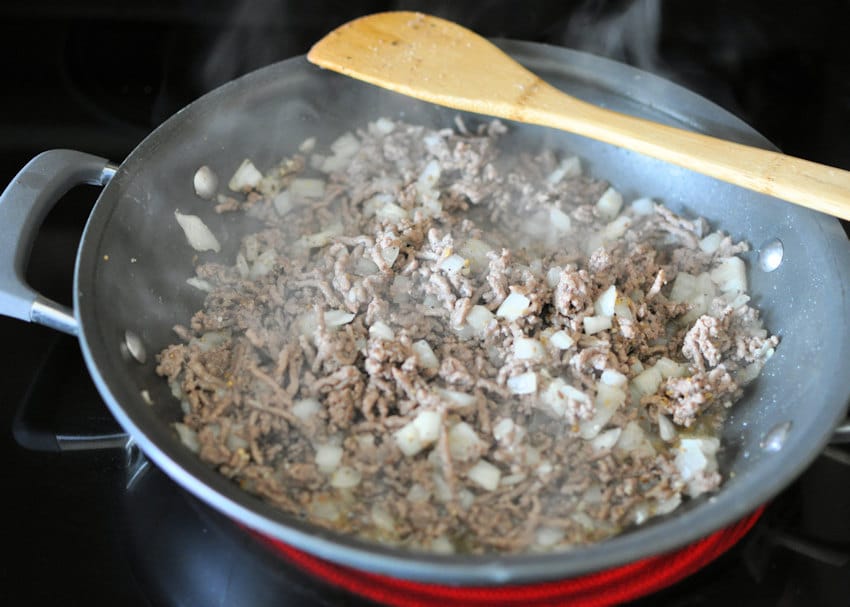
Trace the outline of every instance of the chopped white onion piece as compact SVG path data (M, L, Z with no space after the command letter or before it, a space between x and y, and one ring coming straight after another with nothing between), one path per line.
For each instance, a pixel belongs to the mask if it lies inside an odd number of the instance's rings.
M670 294L670 300L674 302L685 302L691 298L697 287L697 277L691 274L684 272L679 272L676 276Z
M350 158L360 150L360 142L352 133L348 132L339 137L331 144L330 148L334 155L341 157Z
M432 159L425 166L416 183L416 187L420 194L428 195L434 190L439 180L441 173L440 163L436 159Z
M298 149L301 153L305 154L309 154L315 148L316 142L316 137L308 137L299 145Z
M398 257L400 250L398 246L389 246L381 249L381 256L390 268L391 268Z
M370 511L370 516L373 523L376 527L384 531L392 533L396 530L395 522L389 512L384 508L378 504L374 504Z
M395 335L393 329L385 323L381 321L377 321L369 327L369 336L375 338L390 341L395 339Z
M380 221L393 222L397 223L407 218L409 214L403 208L391 202L389 202L376 209L376 216Z
M430 548L432 552L440 554L455 554L455 548L449 537L442 535L433 539L430 544Z
M148 390L145 389L140 391L140 395L142 399L145 403L149 405L153 405L153 401Z
M429 369L438 369L440 365L437 356L426 340L419 340L415 342L414 341L411 347L418 362L421 367Z
M609 317L614 315L617 298L617 291L615 286L612 285L600 294L594 303L594 307L595 313L599 316L607 316Z
M609 221L614 219L619 213L623 204L623 198L621 194L611 186L603 194L597 202L596 207L598 213L601 218Z
M298 178L293 180L288 189L292 197L296 200L301 200L306 198L317 199L324 196L325 188L325 181L321 179L311 178Z
M488 268L489 262L488 253L492 251L492 247L485 242L474 238L470 238L461 244L458 250L462 255L470 261L470 267L473 272L480 272Z
M617 371L610 369L605 369L601 375L601 382L608 385L622 388L627 383L627 377L623 374Z
M218 177L214 171L207 165L203 165L195 173L193 179L193 184L196 195L205 200L211 200L215 195L218 185Z
M341 489L346 489L355 487L361 482L361 473L355 469L348 466L342 466L333 472L330 482L330 486Z
M292 407L292 413L301 420L306 421L316 414L320 409L320 402L315 398L306 398L304 399L296 400Z
M480 305L475 305L469 311L466 318L466 324L479 334L483 334L494 317L493 313L485 307Z
M699 478L705 474L709 474L717 470L716 453L719 447L719 438L681 438L678 452L675 458L674 463L683 481L688 482L688 493L693 497L704 491L699 482Z
M537 390L537 375L533 372L527 372L512 377L507 380L507 386L509 391L513 394L521 395L528 394L534 394Z
M330 444L317 446L314 460L319 470L324 473L330 473L337 469L341 461L343 455L343 451L342 447Z
M452 254L442 260L439 264L440 269L450 275L456 274L466 268L467 262L464 258L457 254Z
M451 457L459 461L467 461L479 455L483 449L484 446L472 426L465 422L460 422L451 427L448 433L448 441Z
M679 363L665 357L660 357L654 366L660 373L663 378L668 378L672 377L676 378L685 376L689 373L686 365Z
M669 443L674 441L676 439L677 433L673 424L664 414L659 411L657 414L657 421L659 428L659 435L662 440Z
M441 417L439 413L434 411L424 411L418 414L416 418L404 426L394 434L395 439L399 447L406 456L413 456L429 445L436 441L439 436L441 421Z
M557 348L564 350L568 349L574 345L575 341L572 337L563 330L559 330L551 335L548 342Z
M336 500L332 500L327 496L317 495L311 503L309 508L311 516L330 521L335 521L339 519L340 513Z
M501 477L500 485L505 486L509 486L517 484L523 481L527 478L527 475L523 473L517 473Z
M190 246L197 251L204 251L211 250L215 252L219 252L221 248L219 242L203 221L198 216L187 214L182 214L175 209L175 218L182 229Z
M413 503L421 503L425 502L429 499L431 494L424 486L419 483L414 483L411 487L407 494L406 499Z
M493 426L492 432L495 439L500 442L507 439L508 437L517 426L511 418L503 418Z
M721 260L710 273L711 280L715 283L724 294L735 293L744 293L747 289L747 285L746 268L744 262L740 258L732 256Z
M545 527L545 526L537 529L535 533L535 541L537 545L547 548L553 547L563 541L565 536L565 532L563 529L552 527Z
M625 298L618 298L618 300L614 307L614 315L621 319L630 320L634 320L634 316Z
M583 392L566 383L566 381L560 378L555 378L550 382L546 388L541 394L540 398L543 403L549 406L554 413L559 416L564 416L567 412L567 408L571 400L591 406L591 400L589 396Z
M331 243L335 238L343 233L343 226L340 224L333 224L326 229L316 233L303 236L298 240L298 243L308 248L319 248Z
M631 385L641 396L654 394L658 389L662 381L663 377L659 369L653 366L640 373L632 379Z
M262 174L253 164L250 159L245 159L237 169L229 182L228 186L232 191L241 192L247 191L257 187L262 179Z
M603 229L603 235L606 240L615 240L623 236L630 226L631 224L631 219L627 216L620 216L606 225Z
M469 479L489 491L493 491L498 488L501 475L501 471L497 467L482 459L469 469L467 473Z
M562 211L554 207L550 208L550 214L549 218L550 224L558 233L565 233L571 231L571 220L569 216Z
M600 433L590 441L592 447L597 453L610 451L618 441L623 431L622 428L614 428Z
M458 391L441 388L435 388L436 393L457 407L468 407L474 404L476 399L474 395Z
M649 457L655 455L655 451L649 442L645 433L638 423L634 421L631 421L624 427L616 446L621 453L635 457Z
M565 179L573 178L579 176L582 172L580 159L575 156L570 156L562 160L557 168L552 171L547 177L547 182L551 185L556 185Z
M631 204L631 208L636 215L652 215L655 211L655 204L653 200L649 198L640 198L635 200Z
M340 310L329 310L324 313L325 325L330 328L341 326L350 323L355 318L356 314Z
M591 439L597 435L608 422L620 406L625 403L626 395L622 389L601 383L597 385L597 393L595 401L596 410L592 418L580 422L579 427L579 433L582 438L587 439Z
M528 313L531 301L525 296L520 293L512 292L504 300L497 310L496 316L504 318L509 321L513 321Z
M708 235L701 240L700 239L699 245L700 249L706 253L712 254L717 251L722 241L722 235L718 232L713 232Z
M372 123L372 128L373 126L375 132L380 135L386 135L392 132L395 127L395 123L391 120L382 116Z
M529 338L520 338L514 340L513 347L513 353L516 358L522 360L537 360L542 358L545 354L545 350L543 346L538 340Z
M681 505L682 501L681 495L679 493L675 493L674 495L664 500L658 501L655 507L655 514L660 515L667 514L673 511Z
M211 292L213 288L212 284L205 280L195 277L191 277L185 281L186 283L191 286L202 291Z
M546 282L551 288L555 288L559 283L562 270L559 266L553 266L548 269L546 275Z
M612 320L610 316L587 316L583 318L584 333L590 335L612 328Z
M353 271L360 276L368 276L377 273L379 270L378 266L370 259L366 257L358 257L353 266Z
M198 453L200 449L200 443L196 432L192 429L182 423L176 422L173 425L182 443L188 448L195 453Z

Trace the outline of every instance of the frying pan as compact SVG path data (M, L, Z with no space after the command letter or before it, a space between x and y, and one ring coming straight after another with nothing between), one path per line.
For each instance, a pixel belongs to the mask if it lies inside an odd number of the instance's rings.
M184 282L193 272L194 255L174 218L174 209L202 216L221 242L222 252L201 254L203 259L232 263L241 237L260 226L235 215L218 216L193 192L192 177L199 165L210 165L224 181L246 157L263 169L294 152L301 141L316 134L324 145L346 130L385 115L433 126L448 126L456 113L418 102L318 69L299 57L264 68L225 85L187 106L153 132L118 166L79 151L55 150L39 155L24 167L0 198L0 313L45 325L78 336L89 372L112 413L149 458L188 491L243 525L340 564L399 577L447 583L492 584L562 578L622 564L687 544L739 519L781 491L813 461L843 417L850 394L850 342L846 339L850 309L850 247L838 220L598 142L537 127L515 125L511 137L519 145L544 146L579 154L591 174L608 180L627 197L653 196L683 215L704 215L714 226L751 243L756 250L747 255L752 295L769 329L783 338L777 352L725 422L720 467L727 480L718 494L686 502L679 510L604 542L555 554L466 556L425 554L377 545L313 527L278 510L242 490L203 463L180 442L169 425L182 415L164 380L155 375L155 353L175 339L170 327L185 322L202 304L201 294ZM669 82L618 63L574 51L524 42L502 41L501 48L554 85L578 97L615 110L765 148L772 145L740 120L704 99ZM24 269L34 234L43 216L66 190L83 182L105 185L88 220L76 258L72 311L46 299L24 284ZM145 363L136 362L122 347L127 330L137 334L146 349ZM758 254L764 242L767 249L783 248L782 262L773 272L762 271ZM148 389L154 405L146 404L139 392Z

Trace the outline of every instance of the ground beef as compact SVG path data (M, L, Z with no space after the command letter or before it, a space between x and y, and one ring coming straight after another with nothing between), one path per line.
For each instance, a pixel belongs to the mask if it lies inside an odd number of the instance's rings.
M473 553L552 550L600 540L673 509L684 498L717 488L721 481L712 450L705 470L683 472L677 456L678 439L659 438L659 416L670 416L683 437L718 429L700 419L718 420L777 347L744 294L712 286L698 298L673 299L673 283L697 279L747 247L720 233L714 253L702 249L708 223L679 216L659 204L613 209L597 201L612 198L608 183L580 174L578 161L549 150L512 156L501 151L505 127L497 122L439 130L382 119L336 141L327 153L298 154L271 168L250 192L218 196L210 212L246 214L264 227L244 238L235 259L202 260L189 283L207 292L203 308L175 332L180 342L160 351L157 370L182 402L184 416L174 430L209 465L278 508L323 527L413 549Z

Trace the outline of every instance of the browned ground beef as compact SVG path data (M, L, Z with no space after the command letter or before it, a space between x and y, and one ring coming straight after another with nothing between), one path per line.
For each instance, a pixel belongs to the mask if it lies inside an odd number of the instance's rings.
M607 183L580 174L577 161L545 151L536 155L500 153L504 127L495 121L470 134L464 125L439 131L382 119L337 141L328 155L305 153L289 158L231 196L219 195L209 212L246 213L265 222L264 229L245 238L236 261L199 264L192 283L208 292L203 309L175 331L182 340L160 352L158 372L169 380L186 413L177 428L185 442L219 472L282 509L324 527L416 549L468 552L551 550L596 541L676 507L683 498L718 488L714 439L704 437L776 347L747 301L734 256L747 247L645 199L620 210L618 195Z

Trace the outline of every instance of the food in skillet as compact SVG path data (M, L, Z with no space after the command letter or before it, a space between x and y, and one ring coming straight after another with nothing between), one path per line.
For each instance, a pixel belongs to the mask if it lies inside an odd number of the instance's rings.
M625 203L608 183L583 175L579 158L546 150L535 156L505 152L506 128L498 122L438 131L382 118L336 140L325 154L315 152L309 139L297 154L262 174L246 159L228 185L237 194L215 196L209 212L248 214L266 227L244 239L235 261L200 263L189 283L207 293L203 309L175 330L181 341L159 353L157 372L168 380L186 415L175 427L183 442L226 477L285 511L331 529L388 544L445 553L553 551L600 540L677 508L682 501L717 489L722 481L716 458L723 415L772 354L779 340L767 334L748 298L745 263L737 255L748 248L699 220L685 219L647 198ZM194 248L218 250L218 242L198 216L176 215Z

